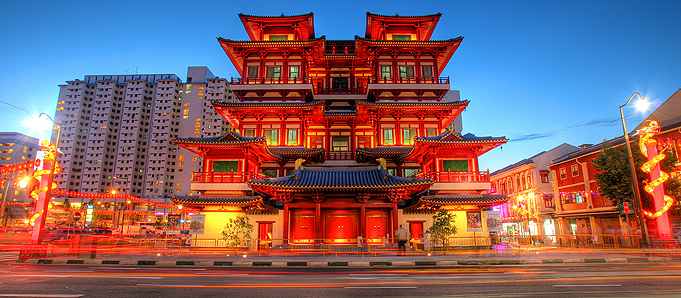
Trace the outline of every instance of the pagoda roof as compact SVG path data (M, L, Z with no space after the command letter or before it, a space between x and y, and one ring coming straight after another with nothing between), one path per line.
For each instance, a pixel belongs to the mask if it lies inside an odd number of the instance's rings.
M411 146L381 146L373 148L356 148L356 158L358 163L367 162L372 161L378 158L395 159L399 159L399 157L406 154L410 152L414 148Z
M448 62L460 45L464 37L451 38L453 39L439 41L423 40L398 41L392 40L382 40L363 38L355 36L359 48L360 44L365 47L393 47L406 50L414 48L419 48L430 49L437 57L437 66L439 73L442 73Z
M268 150L275 155L280 156L284 159L290 160L294 160L299 158L303 158L310 161L318 163L323 163L325 160L325 154L326 152L324 148L316 148L294 147L268 147Z
M199 196L177 196L171 200L176 204L186 206L226 206L243 207L257 205L262 202L262 198L258 196L230 195L203 195Z
M225 134L219 137L205 138L177 138L172 140L173 143L186 149L200 156L204 157L212 150L230 148L253 148L252 153L261 157L265 160L283 160L283 157L269 151L265 137L243 137L232 128L230 128Z
M466 108L469 103L469 100L445 102L444 101L432 102L421 102L399 101L395 101L371 102L363 100L357 100L357 106L365 106L371 108L393 110L397 109L404 110L416 109L441 110L446 110L458 107Z
M390 26L412 26L424 29L417 31L418 39L424 40L428 40L432 34L437 23L441 17L441 13L419 16L402 16L396 15L392 16L376 14L368 12L366 14L367 20L365 37L377 39L385 38L385 27Z
M474 149L475 154L479 156L490 150L507 142L509 140L504 137L493 137L489 136L483 137L478 137L470 133L462 135L454 131L452 127L447 127L440 135L432 137L416 137L414 140L413 150L401 156L400 159L414 160L421 156L428 154L430 147L436 147L440 148L445 147L459 147Z
M510 199L507 195L476 194L467 194L458 193L454 194L441 194L425 196L421 197L418 206L441 206L464 205L489 206L498 205L504 203Z
M243 71L245 59L251 51L257 51L264 50L265 52L270 51L275 51L280 48L297 48L301 49L305 47L316 47L321 48L326 37L322 36L318 38L314 38L298 40L280 41L266 41L260 40L242 41L238 41L217 37L218 41L225 52L241 76L244 76Z
M240 12L239 16L251 40L262 40L263 36L263 32L266 27L280 27L289 28L294 35L294 39L311 39L315 37L314 28L313 12L306 14L287 16L283 14L280 16L258 16L242 14Z
M376 166L356 167L319 167L299 166L296 172L292 175L275 178L255 179L251 180L248 185L255 190L267 192L277 190L284 191L303 192L307 191L328 192L342 192L355 191L384 192L388 190L403 189L407 188L415 191L421 191L431 186L433 181L429 179L408 178L396 176L387 175L383 165Z
M319 99L318 101L306 102L240 102L230 103L218 101L212 101L213 106L217 112L223 116L228 122L234 126L239 126L239 122L246 113L250 113L254 111L272 111L276 113L280 112L291 113L298 113L304 110L310 110L312 107L313 114L321 118L323 113L324 101Z

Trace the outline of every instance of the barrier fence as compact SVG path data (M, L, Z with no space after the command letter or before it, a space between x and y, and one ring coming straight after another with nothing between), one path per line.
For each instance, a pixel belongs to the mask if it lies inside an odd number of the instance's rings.
M347 239L342 243L338 243L331 239L305 239L305 241L280 239L265 240L251 239L228 240L220 239L182 238L149 239L129 238L120 238L101 236L83 236L65 240L58 240L39 245L21 245L21 258L76 255L82 258L95 258L119 255L183 255L206 256L224 256L236 254L280 254L284 255L295 254L374 254L399 253L412 254L464 252L491 252L498 253L542 249L591 249L595 250L644 251L672 254L681 254L681 247L678 240L651 240L651 247L643 247L640 237L635 235L563 235L531 236L514 236L449 237L443 244L433 239L411 239L403 251L395 239L385 239L368 243L361 239Z

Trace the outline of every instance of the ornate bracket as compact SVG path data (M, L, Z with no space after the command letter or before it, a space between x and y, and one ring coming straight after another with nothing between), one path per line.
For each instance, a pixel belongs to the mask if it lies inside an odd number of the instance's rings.
M325 198L325 194L323 193L312 193L311 195L311 199L316 203L322 203Z
M371 194L369 193L357 193L356 195L356 199L361 203L367 203L371 197Z

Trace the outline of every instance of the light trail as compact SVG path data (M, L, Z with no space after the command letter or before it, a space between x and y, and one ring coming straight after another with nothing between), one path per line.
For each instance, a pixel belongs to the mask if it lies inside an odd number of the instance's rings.
M553 287L620 287L623 285L617 284L576 284L572 285L553 285Z
M85 295L86 294L0 294L0 297L60 297L64 298L81 297Z

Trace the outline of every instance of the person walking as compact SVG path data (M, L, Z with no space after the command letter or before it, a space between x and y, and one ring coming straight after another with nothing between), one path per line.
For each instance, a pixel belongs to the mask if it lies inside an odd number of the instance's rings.
M400 225L400 228L397 230L395 235L398 241L398 249L401 251L406 251L406 249L405 245L407 242L409 238L409 234L407 230L402 226L404 225Z

